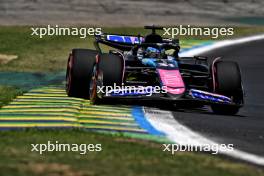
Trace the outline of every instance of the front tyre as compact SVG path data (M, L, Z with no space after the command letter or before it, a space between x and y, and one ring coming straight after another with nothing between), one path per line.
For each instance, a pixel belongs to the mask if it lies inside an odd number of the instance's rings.
M213 112L218 114L233 115L237 114L240 108L243 103L243 90L241 80L241 73L238 65L236 62L228 61L218 61L213 67L212 74L214 74L215 82L215 89L214 91L219 94L224 95L231 98L232 100L236 105L215 104L211 105L211 108Z
M99 87L105 87L103 88L109 87L114 88L114 86L121 86L122 84L123 75L124 63L123 58L113 54L101 54L99 57L99 63L97 63L95 68L93 70L93 75L91 83L90 95L90 99L92 104L98 104L102 102L103 94L107 93L105 88L103 93Z
M67 66L66 81L66 91L68 95L68 96L73 97L81 98L85 98L89 99L90 95L89 96L90 83L90 79L91 81L93 67L95 63L97 52L98 51L87 49L73 49L72 52L69 57Z

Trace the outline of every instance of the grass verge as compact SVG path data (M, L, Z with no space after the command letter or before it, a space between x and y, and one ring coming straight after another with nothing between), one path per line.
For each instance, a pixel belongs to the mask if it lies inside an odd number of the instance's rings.
M18 88L10 86L0 86L0 107L4 105L8 104L8 102L9 102L18 95L20 95L24 92L19 88Z
M94 133L78 130L28 130L24 131L12 131L0 132L1 138L0 149L1 147L0 158L0 169L2 174L16 176L39 175L71 175L80 176L85 175L89 176L94 175L102 175L115 176L132 175L143 176L148 175L157 176L164 175L168 176L170 175L179 176L183 175L188 176L190 175L205 176L209 175L242 176L264 175L263 170L251 166L247 166L243 164L234 163L228 160L204 154L198 154L183 152L172 155L162 151L162 145L155 143L125 138L121 136L105 135L101 135ZM102 144L102 152L91 152L81 156L78 152L46 152L41 155L37 152L31 152L31 144L47 144L47 141L72 144Z

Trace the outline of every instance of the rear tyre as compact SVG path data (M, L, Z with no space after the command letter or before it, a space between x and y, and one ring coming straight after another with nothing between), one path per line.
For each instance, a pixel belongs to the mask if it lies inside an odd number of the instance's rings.
M66 91L68 95L68 96L72 97L85 98L89 99L90 95L89 94L90 84L92 73L93 67L95 63L97 52L98 51L87 49L73 49L72 52L69 57L67 66L66 81Z
M123 71L124 63L122 58L116 55L110 54L101 54L99 58L99 62L96 69L94 69L94 74L93 79L91 85L92 86L90 98L92 104L96 104L101 103L102 96L98 91L97 85L98 86L111 86L113 89L115 84L117 86L122 86ZM106 91L105 88L104 91Z
M238 65L236 62L228 61L220 61L215 64L215 68L213 73L215 77L215 83L216 81L215 87L215 91L216 93L230 97L237 105L223 105L215 104L211 105L211 107L214 113L220 114L233 115L237 114L240 108L240 106L239 105L243 103L243 91L242 87L240 70Z

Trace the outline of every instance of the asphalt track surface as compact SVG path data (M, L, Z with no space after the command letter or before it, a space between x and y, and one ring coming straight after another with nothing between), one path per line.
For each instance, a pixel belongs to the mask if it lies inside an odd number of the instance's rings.
M227 60L232 60L238 62L241 68L242 74L243 84L246 94L245 101L245 105L236 116L214 115L210 109L184 110L172 110L175 119L184 125L216 142L226 144L234 144L234 148L237 149L260 156L264 156L264 97L263 93L264 89L264 78L263 80L264 72L264 39L259 41L255 41L238 45L231 46L214 50L203 54L204 55L213 58L220 56Z

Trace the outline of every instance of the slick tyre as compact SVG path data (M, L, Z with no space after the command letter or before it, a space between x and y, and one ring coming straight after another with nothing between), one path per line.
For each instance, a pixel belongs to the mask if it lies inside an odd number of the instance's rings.
M92 78L92 73L96 58L97 52L98 51L87 49L73 49L71 55L70 53L67 66L66 81L66 91L68 95L68 96L73 97L84 98L89 99L90 95L89 95L91 76Z
M114 86L114 84L118 85L119 86L122 84L123 70L124 63L122 58L116 55L110 54L103 54L100 56L98 68L103 75L103 85L106 86Z
M115 85L117 86L121 86L122 84L124 62L122 58L118 56L111 54L101 54L99 57L99 63L97 63L97 67L95 68L94 69L93 79L91 83L91 90L90 99L92 104L97 104L102 103L103 94L102 96L102 94L98 92L97 86L104 86L105 88L111 86L113 89ZM104 89L106 94L107 89Z
M213 73L215 77L215 92L219 94L227 96L232 98L233 101L237 104L241 104L243 100L243 93L241 79L241 73L238 65L236 62L228 61L220 61L215 64L214 69L215 69ZM211 107L214 113L220 114L233 115L237 114L239 110L240 106L234 105L226 105L212 104Z

